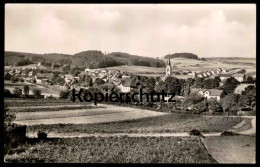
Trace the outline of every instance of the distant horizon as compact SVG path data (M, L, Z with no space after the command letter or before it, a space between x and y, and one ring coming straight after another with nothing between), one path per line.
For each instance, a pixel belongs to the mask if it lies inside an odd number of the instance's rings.
M256 57L256 4L21 4L5 4L5 50L18 50L22 52L41 53L45 52L71 54L77 53L83 50L100 50L108 52L115 51L148 57L161 57L170 53L180 53L184 51L189 53L193 53L201 57L237 57L240 55L244 57Z
M49 54L57 54L68 55L72 56L78 53L88 51L94 51L92 50L85 50L71 54L65 53L54 52L36 53L33 52L19 51L5 50L5 52L13 52L22 53L37 54L42 54L40 55ZM256 57L244 57L240 56L228 57L202 57L198 55L197 54L198 58L241 58L256 59ZM111 51L113 52L108 52L110 53L117 52L129 54L131 55L143 57L154 58L156 59L157 57L152 57L139 55L125 52L117 51ZM175 52L178 53L191 53L189 52ZM97 51L101 51L103 53L108 51L96 50ZM158 57L158 58L163 58L167 55L162 56ZM168 53L171 54L176 54L174 53ZM194 53L193 53L193 54L197 55ZM173 59L175 58L170 58Z

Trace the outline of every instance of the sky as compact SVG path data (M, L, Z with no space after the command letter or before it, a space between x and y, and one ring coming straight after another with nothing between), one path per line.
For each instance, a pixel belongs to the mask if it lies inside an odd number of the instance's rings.
M106 53L115 52L125 52L131 54L150 57L160 57L170 54L184 52L194 53L200 57L256 57L256 4L101 4L103 5L95 4L5 4L5 50L34 53L55 53L74 54L82 51L91 50L99 50Z

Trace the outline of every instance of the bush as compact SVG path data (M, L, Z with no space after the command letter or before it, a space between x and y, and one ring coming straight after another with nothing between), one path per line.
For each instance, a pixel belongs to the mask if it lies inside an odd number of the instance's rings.
M37 135L39 140L43 140L47 139L47 133L39 131L38 131Z
M70 94L70 91L61 91L59 95L60 97L60 99L68 99Z
M33 89L33 92L34 96L39 97L40 97L41 93L41 90L37 89Z
M14 76L13 75L10 79L12 83L18 82L20 80L16 77Z
M20 87L15 87L13 91L13 94L18 97L22 95L22 89L18 88Z
M189 134L189 135L194 136L202 136L201 132L196 129L194 129L190 131Z
M221 136L232 136L236 135L234 132L230 131L225 131L221 133Z
M53 95L49 95L51 96L47 96L48 99L54 99Z
M4 89L4 97L11 97L12 95L9 89Z
M20 82L24 82L24 79L22 78L19 79Z

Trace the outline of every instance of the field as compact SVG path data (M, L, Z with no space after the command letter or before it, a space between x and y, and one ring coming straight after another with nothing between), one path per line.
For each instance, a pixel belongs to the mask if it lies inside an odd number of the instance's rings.
M44 124L48 125L53 124L87 124L100 123L120 121L137 119L156 116L167 114L165 113L156 112L148 110L135 109L128 107L120 107L109 105L103 105L99 104L98 107L93 106L92 108L90 105L88 109L71 109L56 111L49 111L27 112L16 112L16 118L15 123L27 125L35 125Z
M242 118L236 117L206 117L198 115L185 114L167 113L157 112L149 110L145 110L136 108L125 107L103 104L94 105L89 103L82 103L80 102L74 103L70 101L40 99L40 100L5 99L5 101L8 105L10 110L16 113L16 123L28 125L27 130L28 133L35 133L39 130L58 133L71 133L75 132L80 133L138 133L143 133L188 132L193 129L197 129L203 132L221 132L231 128L243 120Z
M40 69L45 69L47 68L41 65L35 64L28 64L30 65L18 66L5 66L5 69L8 70L12 69L13 68L32 68L36 67Z
M27 133L37 133L39 130L54 133L100 133L175 133L188 132L192 130L192 129L196 129L206 133L213 132L221 132L227 130L231 128L243 120L241 118L225 117L203 117L196 115L167 114L165 115L154 117L145 118L133 120L129 119L124 121L119 122L115 122L96 124L67 124L45 125L33 125L27 127Z
M17 87L23 90L24 86L27 85L28 85L30 90L29 93L30 94L32 95L33 93L32 89L37 89L41 90L42 93L40 94L47 96L53 95L51 96L55 97L59 97L59 94L62 89L62 86L56 85L39 84L34 84L25 82L11 83L10 81L4 80L4 89L8 89L12 92L13 91L15 87Z
M228 68L226 69L238 68L245 69L247 74L255 74L256 70L256 59L238 58L210 58L205 61L189 59L181 58L174 58L176 59L171 59L171 63L173 67L173 69L180 70L189 70L197 72L201 72L211 70L218 68Z
M172 68L174 71L179 70L183 71L204 72L209 70L213 70L217 68L224 68L228 69L237 68L245 69L247 74L251 75L255 75L256 73L256 59L254 58L207 58L207 61L197 60L193 59L179 58L173 58L175 59L171 59L171 64L173 68ZM125 71L136 74L140 75L157 77L158 76L164 76L165 74L165 68L146 67L142 66L119 66L115 67L110 67L106 69L112 70L116 70ZM175 77L185 79L189 77L191 77L187 75L174 75Z
M220 163L255 163L256 161L255 157L256 153L255 151L256 138L251 136L226 136L224 137L208 137L204 139L203 140L209 153Z
M120 163L216 163L216 160L209 155L200 137L185 135L168 136L163 134L186 134L195 128L204 134L209 134L226 131L237 125L237 130L243 128L238 125L244 122L249 123L248 118L219 116L213 117L188 114L165 113L135 108L117 106L106 104L99 104L96 106L91 103L73 102L68 100L48 99L32 99L6 98L5 101L8 104L10 111L16 114L15 123L28 125L26 128L27 141L25 145L20 146L6 154L4 158L6 162L59 162ZM48 138L44 141L39 141L36 137L38 131L43 131L48 134ZM218 146L215 141L212 147ZM153 133L153 137L148 135ZM120 133L124 135L116 135Z
M171 137L98 137L90 137L88 138L53 139L52 141L47 141L39 143L26 144L23 148L25 152L17 154L6 155L4 159L8 162L71 162L82 163L80 162L89 163L217 163L214 159L209 156L205 148L198 137L189 137L185 138Z
M130 73L140 73L144 72L159 73L163 73L165 72L165 68L157 68L153 67L137 66L119 66L115 67L111 67L105 68L109 70L113 70L128 71Z
M241 94L244 89L250 85L254 85L252 84L241 84L239 85L235 88L234 93Z

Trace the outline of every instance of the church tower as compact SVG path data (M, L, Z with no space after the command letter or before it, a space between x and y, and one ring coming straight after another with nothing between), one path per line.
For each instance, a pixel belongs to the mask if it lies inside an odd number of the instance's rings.
M171 76L172 72L171 70L171 66L170 57L166 64L166 75L167 77Z

